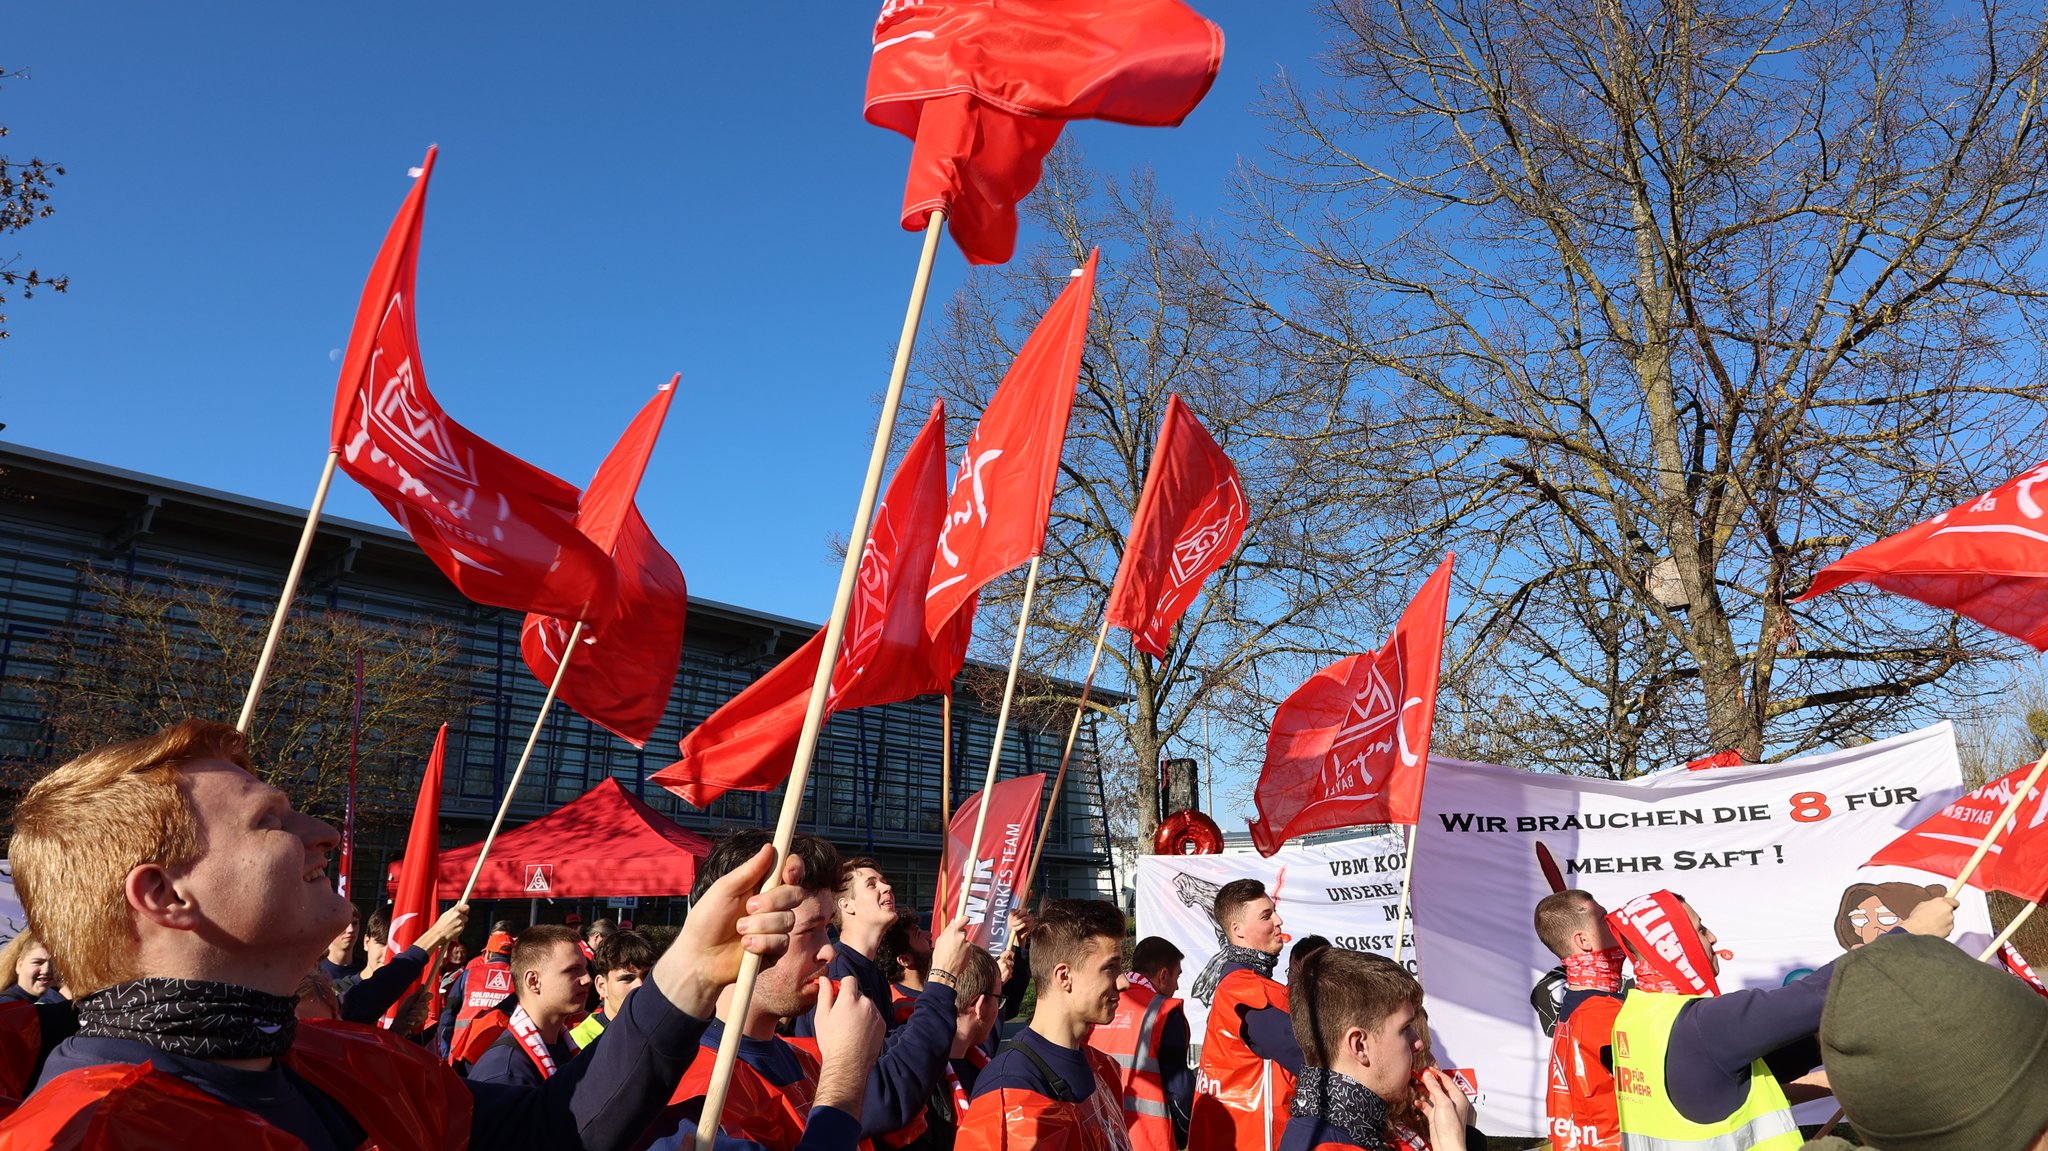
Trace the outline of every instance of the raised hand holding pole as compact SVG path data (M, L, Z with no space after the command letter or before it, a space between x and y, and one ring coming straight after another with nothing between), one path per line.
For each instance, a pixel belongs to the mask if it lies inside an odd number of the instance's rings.
M942 208L931 212L924 233L923 246L881 411L862 492L856 511L801 731L774 836L776 863L761 891L771 890L779 881L792 843L810 765L820 734L833 673L882 481L901 397L946 215ZM733 1013L722 1035L695 1133L698 1151L713 1151L748 1011L761 964L760 955L750 951L743 955L733 989Z

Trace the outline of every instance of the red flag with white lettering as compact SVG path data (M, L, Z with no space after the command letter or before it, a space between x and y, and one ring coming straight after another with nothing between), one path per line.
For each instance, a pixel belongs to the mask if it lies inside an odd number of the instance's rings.
M1234 466L1176 394L1171 396L1107 608L1108 623L1130 630L1135 647L1163 660L1174 627L1196 597L1204 580L1227 560L1241 542L1248 520L1248 510Z
M1433 719L1453 557L1447 557L1426 581L1397 624L1388 642L1377 652L1346 657L1317 673L1277 709L1269 734L1266 759L1254 796L1259 815L1248 827L1259 853L1271 856L1287 839L1312 832L1375 823L1416 824Z
M1007 947L1009 913L1021 900L1020 886L1032 852L1046 777L1042 772L1000 781L995 786L972 883L965 888L969 940L997 955ZM963 864L971 844L982 797L978 790L954 812L941 861L943 891L956 894L962 890ZM932 930L936 936L959 901L949 894L948 906L935 908Z
M393 903L387 941L393 955L411 946L438 918L435 889L438 872L439 826L438 818L443 786L447 723L439 729L421 781ZM391 1027L404 995L380 1019L380 1026ZM422 973L420 981L428 979L430 973Z
M1850 553L1822 570L1795 603L1813 598L1851 582L1863 582L1964 616L2042 650L2048 650L2048 487L2037 496L2035 489L2048 482L2048 461L1994 489L1916 526Z
M1087 336L1098 253L1091 251L1086 263L1043 316L989 402L965 448L954 479L932 569L925 609L925 632L936 638L986 583L1039 554L1051 510L1060 459Z
M1954 879L2031 773L2034 765L2028 764L1957 798L1877 852L1864 866L1892 865L1911 868ZM1982 890L2000 890L2030 902L2048 894L2048 790L2038 782L1967 882Z
M1013 251L1017 227L1016 205L1037 185L1043 160L1069 119L1098 119L1143 126L1176 126L1201 102L1221 65L1222 31L1178 0L887 0L875 26L865 110L869 122L901 133L915 141L902 214L904 228L921 231L934 209L945 208L955 241L972 264L1004 263Z
M616 611L610 622L598 628L585 627L583 647L569 662L558 693L560 699L586 718L642 748L665 714L681 659L688 592L678 564L655 538L636 508L636 493L679 382L677 374L644 406L598 469L582 499L575 522L582 533L611 557L616 573ZM522 629L521 650L529 669L544 685L554 681L573 621L530 612Z
M436 152L430 147L415 184L390 229L366 283L338 382L330 440L342 468L377 499L463 594L482 604L601 621L610 615L614 593L611 561L574 527L578 489L487 442L449 417L427 389L417 344L414 283L424 201Z
M946 501L944 406L934 402L929 420L906 452L877 509L861 562L827 704L827 713L899 701L949 689L965 654L946 651L949 637L929 642L924 633L924 573L929 572ZM728 790L765 790L781 784L789 774L824 640L823 628L802 647L705 719L681 743L682 759L654 774L652 780L703 808Z

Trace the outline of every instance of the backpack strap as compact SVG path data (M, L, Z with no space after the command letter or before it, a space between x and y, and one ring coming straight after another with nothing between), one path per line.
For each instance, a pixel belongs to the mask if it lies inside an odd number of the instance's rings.
M1029 1046L1020 1040L1010 1040L1002 1044L998 1051L1015 1051L1021 1053L1031 1061L1045 1078L1055 1100L1068 1103L1077 1102L1077 1098L1068 1084L1056 1074L1047 1061Z

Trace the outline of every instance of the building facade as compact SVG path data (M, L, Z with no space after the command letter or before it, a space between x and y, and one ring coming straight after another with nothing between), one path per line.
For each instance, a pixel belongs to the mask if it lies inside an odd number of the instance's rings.
M273 609L303 524L303 510L0 443L0 764L19 770L51 766L51 747L36 681L50 671L45 641L56 629L75 628L96 609L89 571L122 578L202 581L232 588L237 603L264 614ZM435 622L458 637L460 670L474 705L450 726L442 814L443 843L462 844L482 839L546 695L520 656L521 615L463 599L401 531L330 518L321 525L300 590L301 600L384 622ZM579 796L608 776L685 827L710 835L735 826L773 827L782 794L730 793L701 811L647 780L672 760L684 733L809 638L818 625L692 597L681 666L668 714L643 751L561 706L553 709L510 808L508 826L531 820ZM936 696L834 716L821 737L798 827L881 862L899 882L899 904L931 905L941 842L942 704ZM1049 826L1041 887L1052 896L1107 896L1114 891L1092 726L1085 728ZM963 691L952 707L953 802L979 787L994 733L994 716ZM1057 768L1067 724L1040 726L1012 718L999 772L1004 777ZM403 826L359 838L353 888L366 906L386 863L402 850ZM674 921L676 909L661 901L617 913L644 922ZM587 903L540 909L544 921L576 909L586 922L604 908ZM496 912L524 918L524 907Z

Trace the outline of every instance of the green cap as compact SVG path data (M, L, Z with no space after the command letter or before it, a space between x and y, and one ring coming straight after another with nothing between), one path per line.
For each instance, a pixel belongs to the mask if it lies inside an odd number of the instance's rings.
M2048 1125L2048 1001L2008 973L1976 961L1944 939L1892 933L1844 956L1835 966L1820 1031L1824 1064L1835 1095L1858 1133L1872 1146L1888 1151L2023 1151Z

